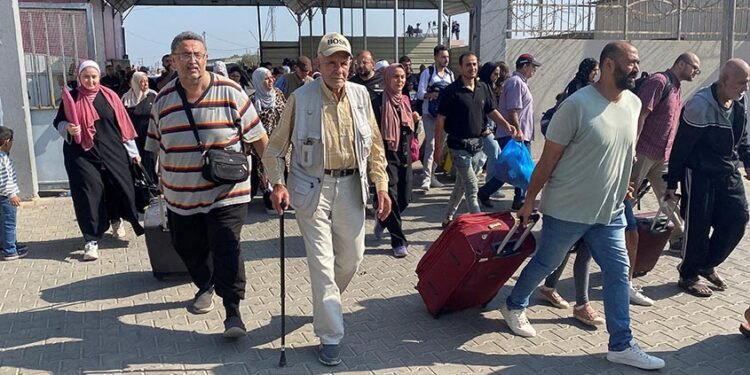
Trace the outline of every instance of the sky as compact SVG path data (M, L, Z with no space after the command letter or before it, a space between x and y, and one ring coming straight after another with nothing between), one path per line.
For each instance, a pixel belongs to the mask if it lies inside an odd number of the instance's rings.
M211 58L228 57L233 55L256 51L258 47L258 20L256 7L205 6L201 7L153 6L136 6L126 16L124 21L126 45L131 62L136 65L159 66L161 56L168 53L172 38L180 32L188 30L200 33L205 32L208 51ZM272 39L268 7L261 7L261 27L264 33L263 40L290 41L297 41L298 31L295 17L285 7L275 7L275 39ZM393 36L393 10L370 10L367 13L368 36ZM362 11L344 9L344 34L348 37L352 32L352 20L355 36L362 36ZM422 29L426 29L427 22L437 20L437 10L406 10L406 24L414 25L419 21ZM326 19L327 31L339 31L340 24L338 8L328 10ZM460 38L466 40L468 36L469 14L465 13L451 18L460 22L461 28ZM317 11L313 20L313 35L323 35L323 30L321 13ZM403 33L403 11L398 11L398 32ZM302 25L303 36L309 35L309 23L305 20Z

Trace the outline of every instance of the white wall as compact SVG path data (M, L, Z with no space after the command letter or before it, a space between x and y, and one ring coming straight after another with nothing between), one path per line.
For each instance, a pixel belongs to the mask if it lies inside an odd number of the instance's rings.
M610 41L602 40L517 39L507 41L506 62L513 68L517 57L523 53L531 53L544 64L533 78L528 81L534 100L534 118L537 125L536 140L543 140L538 124L543 112L554 105L556 95L563 90L576 73L580 61L587 57L595 57L598 61L601 50ZM701 60L702 73L693 82L682 82L682 96L684 101L691 97L699 88L709 85L718 78L720 49L720 42L716 41L633 41L640 54L642 71L653 72L666 70L682 52L695 52ZM735 47L735 56L750 61L750 42L736 42ZM534 148L535 155L539 155L544 142L537 142Z
M14 149L10 152L16 168L19 187L21 191L20 196L26 200L37 195L37 183L35 160L33 148L28 97L27 92L25 70L21 37L19 8L17 0L1 0L0 5L0 67L0 96L3 102L3 125L14 130Z

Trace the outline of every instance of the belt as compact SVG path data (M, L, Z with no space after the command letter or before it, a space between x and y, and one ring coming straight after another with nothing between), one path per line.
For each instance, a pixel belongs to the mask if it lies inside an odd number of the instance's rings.
M324 169L324 174L333 177L343 177L352 175L358 172L358 169L354 168L356 169Z

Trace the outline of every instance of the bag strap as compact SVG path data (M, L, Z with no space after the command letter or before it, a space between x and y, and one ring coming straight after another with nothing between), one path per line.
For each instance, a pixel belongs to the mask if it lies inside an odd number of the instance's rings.
M204 145L200 139L197 126L193 116L192 109L193 105L187 101L186 94L183 87L182 87L178 78L175 83L175 87L177 92L181 99L183 106L185 112L191 127L193 134L200 149L202 153L206 152ZM242 134L241 121L239 124L235 122L235 127L237 128L238 140L240 147L242 153L245 153L245 146L242 140Z
M196 123L193 116L192 109L193 106L188 102L184 89L178 79L175 83L176 90L181 99L184 111L189 122L194 136L199 147L201 152L205 152L205 147L200 139Z
M667 80L664 88L661 95L660 102L662 101L669 96L670 93L673 86L670 76L664 72L660 72L657 74L663 74L666 78Z

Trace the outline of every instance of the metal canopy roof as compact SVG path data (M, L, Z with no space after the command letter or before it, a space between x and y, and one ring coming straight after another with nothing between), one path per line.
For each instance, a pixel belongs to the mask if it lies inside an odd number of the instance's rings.
M123 13L134 5L164 6L285 6L297 14L303 14L310 8L320 8L324 6L330 9L337 9L342 6L346 8L363 9L364 0L105 0L114 8ZM444 12L447 16L452 16L470 11L474 0L443 0ZM409 9L434 10L438 9L439 0L403 0L398 2L399 9ZM367 9L393 9L395 0L367 0Z

